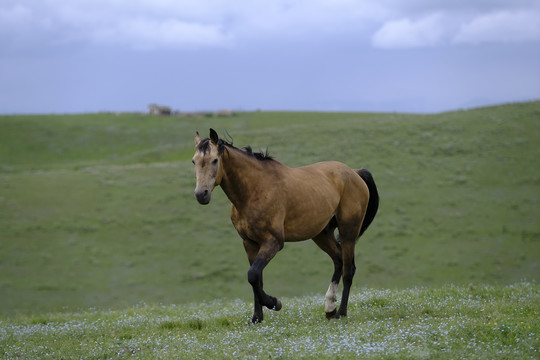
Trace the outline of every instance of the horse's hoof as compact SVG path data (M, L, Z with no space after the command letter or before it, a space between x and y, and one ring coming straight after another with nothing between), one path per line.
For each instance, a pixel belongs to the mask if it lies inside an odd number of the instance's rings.
M255 324L260 323L261 323L263 319L262 316L260 317L257 315L253 315L252 320L251 318L251 323Z
M280 300L278 299L276 299L276 303L273 309L273 310L277 311L281 310L282 306L282 304Z
M326 316L327 320L338 319L341 317L337 314L337 308L332 311L327 313L326 312Z

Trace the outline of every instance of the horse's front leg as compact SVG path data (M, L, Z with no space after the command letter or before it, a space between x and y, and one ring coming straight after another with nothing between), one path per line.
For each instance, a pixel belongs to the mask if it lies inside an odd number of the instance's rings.
M258 253L260 248L259 244L258 244L247 239L243 239L244 248L249 261L250 267L252 266ZM254 322L258 322L262 321L263 317L262 305L259 300L259 296L255 294L254 299L254 314L252 320ZM262 283L260 286L262 287Z
M281 248L278 241L268 241L259 246L252 242L244 240L244 245L250 261L250 268L248 272L248 282L252 285L254 296L254 313L252 319L253 324L263 321L263 315L262 306L278 311L282 306L280 301L274 297L266 294L263 289L263 270L269 262ZM252 258L256 248L258 248L256 255Z

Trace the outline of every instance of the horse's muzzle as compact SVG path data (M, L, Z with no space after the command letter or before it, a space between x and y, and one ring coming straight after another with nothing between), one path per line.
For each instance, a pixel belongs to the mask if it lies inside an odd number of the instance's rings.
M211 198L211 193L210 191L206 189L207 190L195 191L195 197L200 204L205 205L209 203Z

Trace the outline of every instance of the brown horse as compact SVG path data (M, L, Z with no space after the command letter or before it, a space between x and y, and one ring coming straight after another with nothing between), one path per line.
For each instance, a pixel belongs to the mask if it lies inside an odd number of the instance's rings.
M249 261L248 281L252 286L254 294L254 312L252 322L261 322L263 318L262 306L279 311L282 306L280 301L264 292L262 274L264 268L285 243L313 239L316 244L331 257L334 263L334 272L326 296L325 310L327 318L346 316L349 293L355 271L354 252L356 241L373 220L378 208L379 199L377 190L371 174L366 169L354 170L341 162L324 162L297 168L289 168L274 160L266 154L252 152L250 147L241 150L219 137L214 130L210 128L210 138L201 139L197 131L195 138L196 149L193 159L196 176L195 196L200 204L208 204L211 199L211 192L216 186L220 185L232 204L231 219L243 242ZM342 275L344 284L339 311L336 306L336 295L338 284ZM336 228L339 232L339 241L333 236Z

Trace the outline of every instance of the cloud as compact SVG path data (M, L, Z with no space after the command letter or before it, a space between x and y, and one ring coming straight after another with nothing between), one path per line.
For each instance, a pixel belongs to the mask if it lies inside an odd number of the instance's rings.
M454 43L469 43L476 44L486 42L494 42L515 43L540 41L540 12L521 11L517 12L500 11L479 16L470 22L463 25L457 34L454 39Z
M27 7L20 5L16 5L8 8L0 8L0 24L2 24L2 27L5 28L12 26L18 26L28 21L32 16L32 11Z
M6 26L7 38L15 36L23 37L26 44L30 47L38 35L47 37L48 41L40 43L50 45L89 42L93 45L112 45L132 49L150 49L163 48L167 49L196 48L228 46L245 42L252 43L316 40L321 37L347 33L357 35L367 24L380 19L385 10L374 0L300 0L293 2L286 0L263 1L257 0L237 0L233 2L226 0L92 0L18 0L22 7L29 10L26 16L11 16L13 11L4 3L0 5L0 12L16 26ZM31 32L21 31L32 23L41 23L45 18L52 27L34 26Z
M161 49L193 49L235 46L240 44L291 43L315 42L330 39L358 46L367 45L385 49L434 46L492 41L507 42L538 41L540 19L538 7L533 0L499 0L495 2L488 0L413 0L405 2L396 0L275 0L270 1L252 0L101 0L3 0L0 6L0 37L4 49L41 48L77 44L120 47L126 49L146 50Z
M249 30L254 31L259 35L272 34L277 34L285 37L300 34L311 34L315 36L330 34L343 33L347 28L349 32L356 32L360 29L364 28L365 24L376 21L384 16L385 10L376 1L370 0L357 1L351 0L300 0L292 2L283 0L277 1L246 1L245 5L237 14L239 22L244 24L238 28L247 34Z
M452 9L428 15L412 20L408 17L387 21L372 35L371 42L374 47L385 49L397 49L421 47L430 47L444 45L475 44L490 42L495 43L509 43L540 42L540 8L532 6L525 10L502 10L486 13L482 12L478 13L478 9L461 8L457 11Z
M41 29L45 29L50 27L50 22L46 19L38 19L35 15L35 10L31 7L19 4L15 4L11 6L0 7L0 36L4 36L9 39L10 38L15 41L24 36L30 36L34 33L39 33Z
M445 37L445 30L443 25L442 16L439 14L434 14L415 21L405 18L386 22L372 37L372 45L378 48L388 49L393 48L406 48L432 46L442 43Z
M161 48L166 48L170 49L179 48L196 48L209 46L216 47L228 46L232 39L232 35L224 33L218 25L212 24L205 24L169 19L160 20L144 18L135 18L131 19L124 19L118 22L102 28L96 28L88 35L95 43L103 45L112 44L126 45L133 49L140 50L151 50Z

